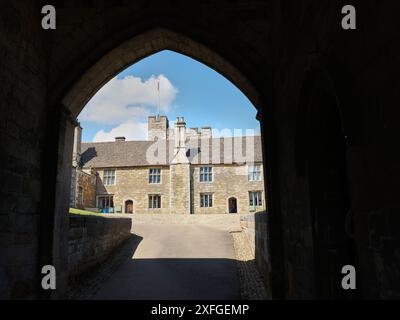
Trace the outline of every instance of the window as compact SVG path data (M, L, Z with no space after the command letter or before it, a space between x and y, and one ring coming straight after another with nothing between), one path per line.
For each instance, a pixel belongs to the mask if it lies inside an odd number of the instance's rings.
M200 207L203 208L209 208L213 207L213 194L208 193L206 194L200 194Z
M251 181L261 181L261 165L249 165L248 168L248 180Z
M155 169L150 169L149 174L149 183L152 184L160 184L161 182L161 169L159 168Z
M200 182L212 182L213 180L213 172L212 167L200 167Z
M99 196L98 199L98 208L101 209L105 209L112 208L114 207L113 196Z
M84 204L83 197L83 189L82 187L78 187L78 204L82 206Z
M161 207L161 195L149 195L149 209L160 209Z
M104 172L104 176L103 181L104 185L107 186L115 185L115 170L105 170Z
M249 192L249 206L252 207L261 207L262 205L262 192L260 191L257 191L253 192Z

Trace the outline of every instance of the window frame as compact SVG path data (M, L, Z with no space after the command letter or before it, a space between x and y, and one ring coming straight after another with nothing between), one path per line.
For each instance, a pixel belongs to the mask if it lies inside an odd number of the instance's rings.
M200 166L199 173L199 179L200 183L213 183L214 181L214 171L212 166ZM207 177L207 178L205 181L204 178ZM203 171L206 169L206 172ZM206 180L209 179L211 180Z
M262 171L261 164L250 164L246 167L248 167L248 172L247 170L248 176L248 181L252 182L261 181L262 181ZM259 179L256 179L257 178Z
M204 209L213 208L214 206L214 193L200 193L200 208ZM203 198L204 196L204 200Z
M98 209L115 208L114 199L114 195L98 195L97 197L96 204ZM106 204L108 200L108 206L104 206L104 207L100 205L100 203L102 199L106 200ZM112 207L111 205L112 203Z
M107 169L103 171L103 182L104 186L115 186L116 184L117 178L117 174L115 169ZM110 183L110 179L111 179L113 183Z
M148 183L151 184L162 184L162 168L160 167L158 168L150 168L149 170ZM154 178L159 178L155 180L155 182L151 179ZM159 173L154 173L154 171L159 171Z
M162 209L162 195L160 194L148 194L148 209L151 210L155 210ZM158 206L154 206L154 205L156 202ZM156 201L155 203L155 199L158 199L157 203Z
M261 191L249 191L249 207L259 208L263 207L264 202L263 197L263 192Z
M79 206L80 205L83 206L84 204L84 188L82 186L78 186L77 199L78 197L77 201Z

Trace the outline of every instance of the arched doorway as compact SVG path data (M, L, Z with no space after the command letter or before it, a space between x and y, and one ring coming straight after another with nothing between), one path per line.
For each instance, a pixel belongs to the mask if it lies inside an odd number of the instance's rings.
M352 225L346 155L346 139L342 124L342 118L337 100L334 94L334 90L328 78L323 74L317 73L312 76L303 88L302 98L299 110L299 117L297 141L296 160L298 174L306 180L308 186L310 227L312 239L315 274L315 296L323 299L352 298L351 292L345 290L341 287L342 267L346 265L355 265L356 261Z
M125 203L125 213L128 214L133 214L133 201L131 200L127 200Z
M238 213L237 203L237 199L235 197L231 197L230 199L229 197L228 204L228 211L231 215L232 214Z

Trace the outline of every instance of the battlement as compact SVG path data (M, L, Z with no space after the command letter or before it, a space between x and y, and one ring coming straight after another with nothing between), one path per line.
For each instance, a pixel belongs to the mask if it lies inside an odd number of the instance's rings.
M168 137L169 121L167 116L149 116L148 119L148 140L153 141L159 139L167 139Z

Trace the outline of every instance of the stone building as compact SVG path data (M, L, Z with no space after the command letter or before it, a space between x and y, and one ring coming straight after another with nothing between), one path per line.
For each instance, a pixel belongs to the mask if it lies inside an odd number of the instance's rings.
M94 208L96 207L96 193L97 175L96 171L90 168L86 170L83 169L80 163L81 147L82 129L79 124L75 129L74 140L74 149L72 163L71 185L70 202L70 207L79 209Z
M73 162L72 197L75 201L70 204L80 208L96 208L103 212L126 213L174 213L178 214L247 213L266 210L264 189L261 141L259 136L247 136L224 138L213 138L211 127L187 129L184 118L177 118L174 129L170 128L168 118L164 116L148 117L148 141L128 141L123 137L116 138L114 142L90 143L81 143L81 127L76 127Z

